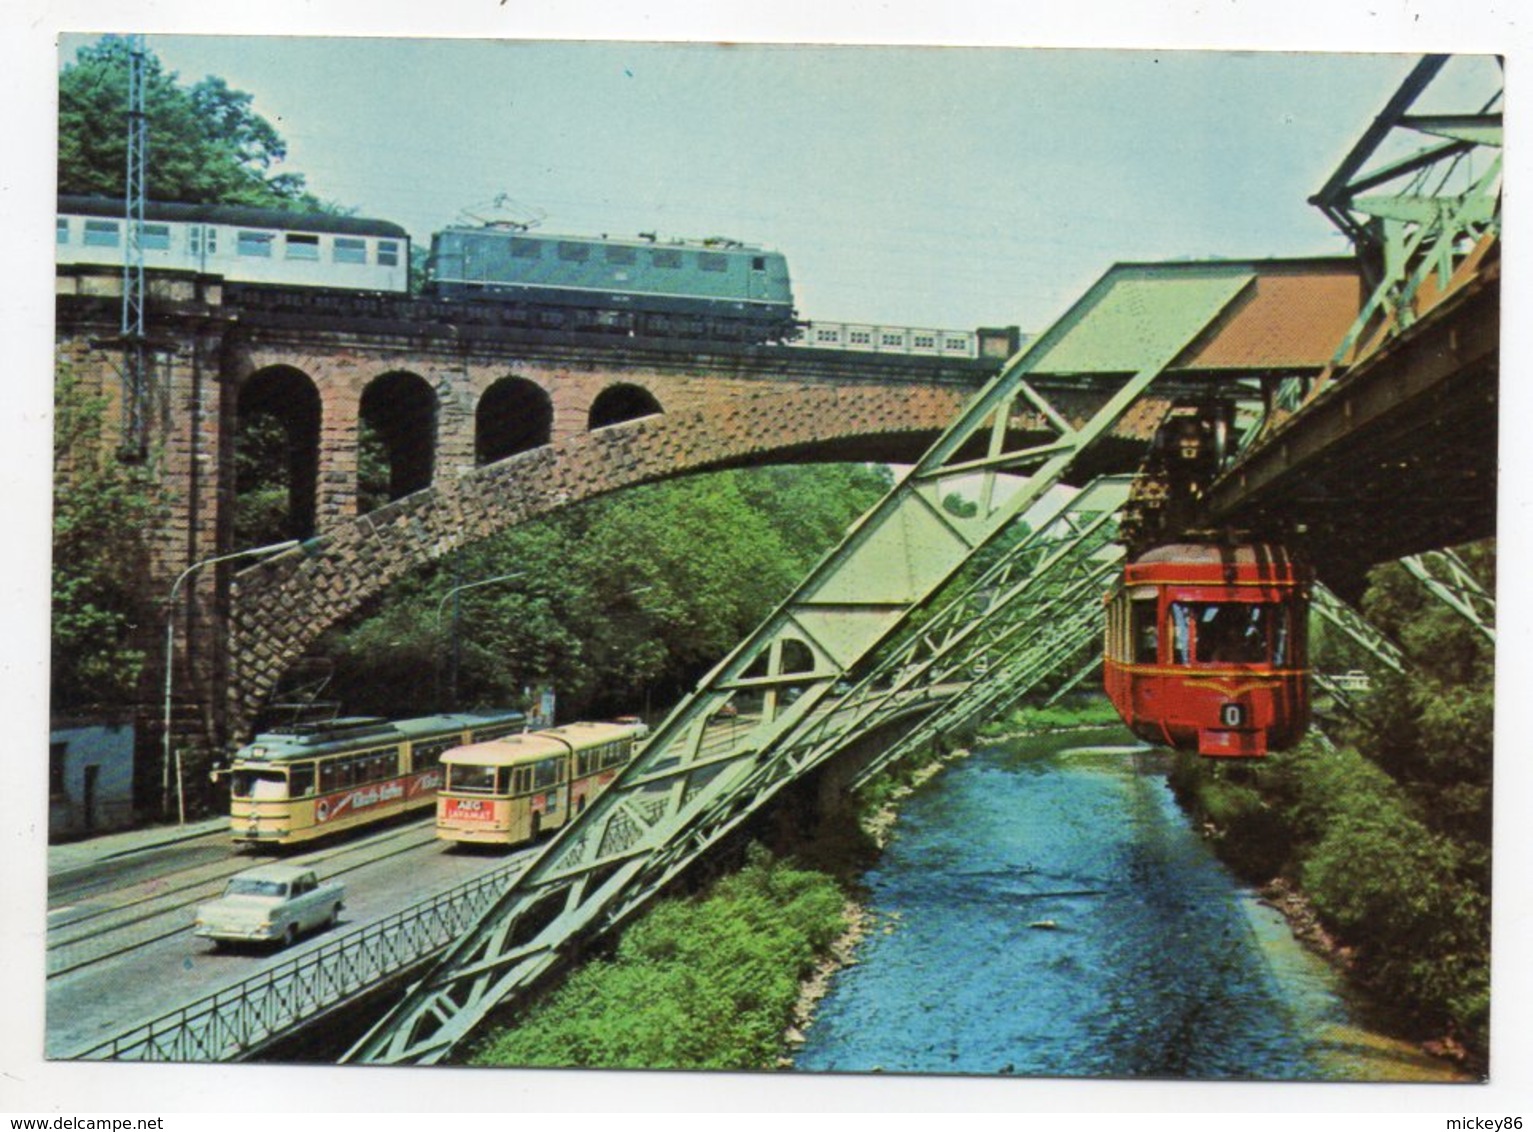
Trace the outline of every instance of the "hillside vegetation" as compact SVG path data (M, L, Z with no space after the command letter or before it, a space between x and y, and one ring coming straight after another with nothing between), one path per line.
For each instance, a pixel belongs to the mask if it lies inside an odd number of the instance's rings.
M1334 750L1313 737L1294 751L1271 756L1257 766L1237 766L1184 756L1172 778L1180 795L1214 831L1221 855L1249 881L1302 892L1355 976L1403 1014L1423 1037L1447 1036L1447 1048L1461 1047L1469 1063L1482 1065L1489 1047L1490 854L1494 650L1465 620L1431 597L1397 565L1375 570L1362 608L1368 618L1402 645L1409 662L1405 675L1377 675L1357 721L1336 730ZM1317 642L1317 667L1334 671L1362 663L1343 643L1329 637ZM1482 543L1461 552L1493 590L1494 546Z

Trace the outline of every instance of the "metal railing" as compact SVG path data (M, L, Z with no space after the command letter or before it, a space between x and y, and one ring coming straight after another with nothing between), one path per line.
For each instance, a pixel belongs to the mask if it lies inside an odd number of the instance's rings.
M71 1056L77 1060L124 1060L184 1062L231 1061L246 1058L266 1044L442 950L472 924L492 904L510 878L525 866L525 858L506 864L468 882L304 952L257 975L171 1011Z

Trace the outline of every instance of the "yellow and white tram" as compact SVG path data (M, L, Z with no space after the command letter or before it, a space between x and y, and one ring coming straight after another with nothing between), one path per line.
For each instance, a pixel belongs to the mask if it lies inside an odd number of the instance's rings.
M393 722L373 717L351 717L263 732L237 752L229 769L219 772L231 779L231 830L235 842L286 846L386 819L406 811L431 805L445 777L440 758L449 749L521 731L527 720L520 711L442 715Z
M542 832L560 827L583 810L633 756L638 742L648 732L642 723L580 722L459 747L442 755L447 781L437 797L437 837L465 843L515 845L535 839Z

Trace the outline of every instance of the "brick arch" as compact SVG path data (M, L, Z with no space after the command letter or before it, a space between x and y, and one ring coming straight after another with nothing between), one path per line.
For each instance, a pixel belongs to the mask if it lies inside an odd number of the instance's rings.
M508 374L495 379L480 392L474 408L474 461L476 465L491 464L550 443L553 437L554 403L548 391L536 381L516 374Z
M430 486L435 468L440 393L424 377L411 371L395 369L375 376L362 388L357 407L359 460L357 493L359 513L371 509L367 500L380 497L387 503ZM371 449L368 455L382 467L368 467L362 459L364 449ZM380 482L364 484L363 478L369 471L378 475Z
M604 388L593 400L587 414L587 427L592 430L664 412L663 407L654 393L645 386L629 382L618 382Z
M653 416L563 438L475 470L335 527L298 549L245 570L236 577L232 596L228 709L232 733L242 736L283 673L321 633L413 569L517 524L610 491L700 471L757 463L818 459L916 460L961 408L966 391L926 387L892 399L886 388L825 386L811 389L768 388L727 399L708 409Z
M283 673L325 629L340 622L409 571L522 522L621 488L707 470L754 464L839 460L914 463L961 409L968 392L948 387L911 387L892 397L888 386L767 386L717 399L705 407L650 416L595 431L572 434L448 480L333 529L303 547L240 572L233 582L227 715L232 734L242 736ZM1137 464L1146 436L1143 425L1161 414L1152 408L1125 421L1122 440L1102 444L1104 464L1120 471ZM1055 402L1079 401L1063 411L1081 422L1101 403L1102 394L1085 393ZM1018 433L1054 438L1040 418L1011 422Z
M319 489L325 409L320 386L309 373L293 365L275 364L252 370L238 382L235 397L235 465L234 495L238 502L252 486L240 481L241 455L253 455L257 462L284 462L287 488L287 502L281 530L245 534L236 526L235 541L251 542L277 538L309 538L318 527ZM280 439L256 423L263 416L277 422L284 435ZM286 451L262 451L277 445Z

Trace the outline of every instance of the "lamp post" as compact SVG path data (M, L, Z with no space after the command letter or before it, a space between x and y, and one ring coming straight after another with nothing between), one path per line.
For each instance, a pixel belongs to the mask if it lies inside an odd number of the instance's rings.
M181 572L172 585L167 606L163 719L162 790L162 808L167 807L169 802L172 755L172 713L174 626L177 594L182 583L203 567L225 561L256 556L267 556L300 546L299 540L291 539L280 543L213 556L194 563ZM175 775L179 824L185 824L185 802L181 755L179 749L174 753Z
M517 571L454 586L446 592L440 601L436 613L437 638L441 636L441 620L447 601L455 598L463 591L525 576L526 571ZM458 662L458 633L459 607L455 600L454 607L450 661L449 700L444 710L454 710L456 706L456 693ZM438 703L441 704L440 681L438 677Z

